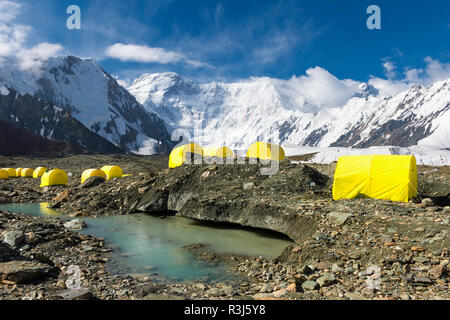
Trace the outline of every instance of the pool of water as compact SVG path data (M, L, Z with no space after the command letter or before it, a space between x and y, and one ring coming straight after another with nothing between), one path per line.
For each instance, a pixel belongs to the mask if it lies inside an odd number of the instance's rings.
M289 240L274 235L274 234L229 226L206 225L194 220L175 216L165 217L158 217L144 214L122 215L93 218L83 218L88 227L81 232L104 238L106 243L114 247L111 260L106 265L112 273L132 273L157 274L168 279L177 280L223 280L231 276L225 272L224 267L216 262L197 261L191 253L182 247L194 243L202 243L207 245L214 251L218 253L228 253L237 255L260 256L271 259L279 255L285 247L291 243ZM0 204L0 210L19 212L30 215L60 218L68 218L58 212L48 208L46 203L30 203L26 204Z

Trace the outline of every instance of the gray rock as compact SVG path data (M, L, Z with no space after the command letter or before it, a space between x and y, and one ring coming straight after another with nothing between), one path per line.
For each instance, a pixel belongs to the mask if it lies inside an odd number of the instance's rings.
M73 220L69 220L68 222L64 223L64 227L71 230L81 230L86 227L86 226L85 222L81 219L75 219Z
M217 288L212 288L208 290L205 293L210 296L214 297L218 297L220 294L219 289Z
M252 182L248 182L250 183L244 183L243 188L245 190L247 190L252 188L256 185Z
M89 188L97 186L106 181L104 178L96 176L92 176L85 180L84 183L79 186L81 188Z
M343 225L352 215L353 214L341 212L329 212L327 216L328 221L332 224L339 225Z
M58 295L66 300L87 300L92 298L92 293L87 289L81 288L79 289L72 289L64 291Z
M4 233L4 242L10 245L11 246L17 246L21 244L24 241L25 237L23 232L19 230L11 230L13 231L8 231Z
M53 269L51 266L37 262L31 261L8 261L10 262L0 263L0 279L9 281L17 284L29 282L30 281L48 276L48 273Z
M336 282L336 279L334 275L330 273L324 273L322 276L317 279L317 283L321 286L319 287L325 287L330 285Z
M305 281L302 285L302 289L306 291L309 291L317 289L319 286L319 284L315 281L307 280L309 281Z
M332 267L332 272L339 273L343 272L344 270L344 269L336 264L333 264Z

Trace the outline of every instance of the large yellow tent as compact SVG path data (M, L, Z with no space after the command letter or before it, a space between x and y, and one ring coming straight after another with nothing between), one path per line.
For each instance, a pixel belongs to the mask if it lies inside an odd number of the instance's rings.
M276 144L263 142L258 142L253 143L248 149L247 152L247 157L252 158L256 158L266 160L281 161L285 159L285 153L282 147Z
M16 177L16 169L12 168L2 168L8 172L8 174L9 178L14 177Z
M188 143L190 144L183 145L172 150L172 151L169 157L169 166L170 168L174 168L180 166L188 160L187 158L188 154L191 154L203 156L204 154L203 148L199 145L195 143Z
M106 181L107 177L107 176L105 172L101 170L95 169L86 169L82 174L81 179L81 183L83 183L89 178L95 176L101 177L105 179Z
M32 178L33 176L33 171L35 170L28 168L23 168L21 171L21 177Z
M123 172L121 168L118 166L104 166L100 169L105 173L106 177L106 179L109 180L115 178L120 178L123 176Z
M57 185L67 185L68 180L68 176L64 170L57 169L53 169L43 174L41 178L41 183L40 187L52 186Z
M33 174L33 178L40 178L47 170L47 168L45 167L38 167L34 170Z
M204 148L204 156L209 157L229 158L233 157L234 155L233 151L228 147L224 146L219 147L215 146L208 146Z
M0 169L0 179L9 179L9 175L8 170L4 169Z
M411 199L417 196L417 171L416 160L414 156L390 155L366 155L362 156L343 156L338 159L334 177L333 192L333 200L356 198L358 196L364 196L372 198L396 201L407 202Z

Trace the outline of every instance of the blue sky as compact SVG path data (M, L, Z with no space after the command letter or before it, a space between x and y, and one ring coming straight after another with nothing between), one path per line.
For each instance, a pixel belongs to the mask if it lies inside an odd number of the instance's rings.
M429 63L427 56L448 68L450 60L450 1L433 0L421 1L405 0L385 1L345 0L271 1L203 0L187 1L163 0L159 1L53 0L27 1L15 1L22 4L13 23L30 26L26 46L31 47L42 42L60 45L58 53L68 53L84 57L92 56L109 72L128 81L145 72L175 71L185 76L202 81L217 80L232 81L253 76L266 76L287 79L294 75L303 75L309 68L320 66L340 79L352 79L365 82L371 77L401 79L405 77L405 71L413 69L424 70ZM81 9L81 30L67 30L66 25L66 7L76 3ZM381 30L368 30L366 26L366 9L371 3L381 7ZM140 51L144 57L138 59Z

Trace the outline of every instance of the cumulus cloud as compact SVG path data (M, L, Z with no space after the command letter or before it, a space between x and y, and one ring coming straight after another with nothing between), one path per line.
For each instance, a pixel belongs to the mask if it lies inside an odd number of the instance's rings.
M359 89L360 82L348 79L339 79L326 70L320 67L315 67L307 70L305 75L297 77L293 77L287 82L289 90L294 90L300 94L300 96L304 98L306 103L324 108L336 107L341 106L353 96Z
M8 58L9 61L13 61L20 69L34 72L38 72L43 62L50 57L60 53L63 49L61 45L43 42L31 47L27 47L27 39L32 29L30 26L14 23L15 20L19 13L22 6L20 3L7 0L0 0L0 63L2 62L1 58Z
M113 58L122 61L129 61L143 63L155 63L160 64L181 63L183 62L196 68L208 65L199 61L187 58L184 54L158 47L151 47L143 45L125 44L117 43L106 48L105 53L107 57Z
M373 77L372 76L368 83L377 88L382 96L390 96L394 94L408 89L414 85L419 85L428 86L436 82L450 78L450 63L442 63L430 57L426 57L425 60L426 66L423 68L406 68L400 78L395 71L395 65L388 61L383 61L383 65L387 78L387 79Z

